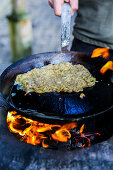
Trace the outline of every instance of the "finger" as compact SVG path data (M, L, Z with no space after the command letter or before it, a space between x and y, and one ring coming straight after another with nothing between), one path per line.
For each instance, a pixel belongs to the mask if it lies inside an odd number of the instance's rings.
M48 2L51 8L53 8L53 1L52 0L48 0L50 1Z
M77 9L78 11L78 0L70 0L70 4L73 11L73 14Z
M69 0L65 0L63 1L69 3L71 1Z
M64 2L64 0L55 0L53 1L54 5L53 3L54 7L54 11L55 15L60 16L61 16L62 8L62 6Z
M71 16L75 15L74 14L74 12L72 8L71 9ZM70 0L63 0L67 3L70 3Z

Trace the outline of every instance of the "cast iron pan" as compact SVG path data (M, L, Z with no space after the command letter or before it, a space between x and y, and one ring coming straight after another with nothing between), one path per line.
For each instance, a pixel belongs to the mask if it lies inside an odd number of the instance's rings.
M108 61L101 57L93 59L88 55L82 53L74 52L53 52L47 53L38 54L31 56L25 58L13 64L6 69L2 74L0 78L0 91L3 97L6 101L12 108L10 109L19 111L22 114L26 116L31 116L35 118L44 118L64 120L72 120L74 121L79 119L97 114L101 114L107 111L113 110L113 82L112 71L107 71L103 76L100 72L100 68ZM61 93L54 92L42 94L31 93L31 95L25 96L23 92L20 91L18 95L12 99L10 95L15 79L17 75L29 71L34 68L38 68L48 64L55 64L61 62L70 62L73 64L80 64L84 65L97 80L95 86L84 89L83 94L84 92L85 96L82 100L80 97L81 92L77 93L67 93L59 92ZM17 100L19 100L21 104L18 104ZM15 90L13 87L13 92Z

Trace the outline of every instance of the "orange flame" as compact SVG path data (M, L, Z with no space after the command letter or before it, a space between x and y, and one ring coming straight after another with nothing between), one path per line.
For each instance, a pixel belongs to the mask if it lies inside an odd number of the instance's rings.
M109 48L108 47L106 48L98 48L94 50L93 51L92 56L91 54L91 58L95 58L101 56L101 54L103 58L108 58L109 56Z
M80 133L83 133L85 125L86 124L83 124L80 129Z
M108 56L109 58L109 48L108 47L106 48L98 48L94 50L91 56L91 58L95 58L101 56L102 54L102 57L106 59ZM103 75L107 70L113 70L113 61L108 61L100 70L100 71Z
M44 133L44 132L51 131L55 129L56 129L55 133L52 133L51 135L52 139L62 142L67 142L71 137L71 135L69 131L70 130L78 126L77 125L76 123L71 123L63 125L64 126L58 125L54 125L43 123L39 123L41 122L35 121L17 114L17 112L13 111L10 112L8 112L7 119L8 126L11 132L18 134L21 136L20 140L34 145L41 144L42 144L43 147L47 148L48 146L49 145L45 143L45 139L47 139L47 137Z
M86 146L90 146L90 141L89 137L92 135L98 135L98 133L92 134L86 134L86 135L83 133L85 125L83 124L78 132L77 130L76 132L77 124L78 123L74 122L63 125L55 125L43 123L30 119L20 115L18 115L16 111L9 111L7 117L7 121L8 127L10 131L16 134L16 135L20 140L33 145L40 145L45 148L48 148L51 142L55 141L60 142L68 142L68 140L70 140L74 139L75 141L74 145L75 143L76 147L79 142L82 145L77 147L82 148ZM74 130L74 133L70 132ZM83 142L86 141L86 143Z
M53 135L52 133L52 138L55 140L63 142L67 142L69 138L70 140L71 136L71 135L69 131L70 130L78 126L77 125L76 123L68 123L70 124L66 124L61 127L59 131L58 129Z
M103 75L107 70L112 70L113 72L113 61L108 61L100 70L100 71Z

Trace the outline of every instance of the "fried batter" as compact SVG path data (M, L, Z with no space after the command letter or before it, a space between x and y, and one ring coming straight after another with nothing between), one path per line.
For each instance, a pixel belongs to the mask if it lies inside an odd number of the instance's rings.
M44 66L40 68L36 68L23 74L18 75L16 78L15 84L18 84L22 90L23 89L26 93L32 92L41 93L57 91L55 92L62 92L60 91L66 92L70 92L68 93L74 92L78 92L83 91L84 88L93 86L94 85L95 85L96 80L84 66L79 64L75 65L70 64L72 63L66 62L68 63L62 62L54 65L50 64L46 66Z

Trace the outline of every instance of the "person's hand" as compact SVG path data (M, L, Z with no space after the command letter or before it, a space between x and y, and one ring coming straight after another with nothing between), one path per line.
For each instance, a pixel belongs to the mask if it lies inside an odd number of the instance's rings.
M74 15L74 13L78 8L78 0L49 0L49 4L54 10L55 15L57 16L61 16L62 6L64 3L65 2L69 3L72 9L72 15Z

